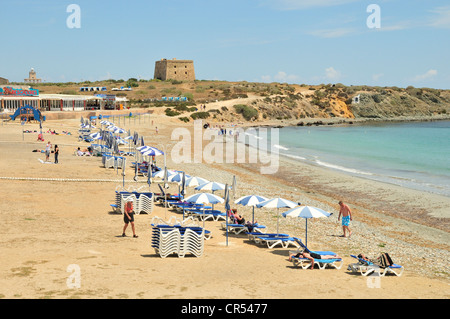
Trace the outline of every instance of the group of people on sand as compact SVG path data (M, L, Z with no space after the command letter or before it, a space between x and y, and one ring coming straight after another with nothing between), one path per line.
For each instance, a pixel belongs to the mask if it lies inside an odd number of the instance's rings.
M38 152L45 153L45 158L46 156L45 162L50 162L50 154L53 153L54 155L54 163L57 164L59 163L59 149L58 145L55 145L53 151L52 149L52 145L50 141L48 141L44 150L41 150L37 149L32 151L34 152Z

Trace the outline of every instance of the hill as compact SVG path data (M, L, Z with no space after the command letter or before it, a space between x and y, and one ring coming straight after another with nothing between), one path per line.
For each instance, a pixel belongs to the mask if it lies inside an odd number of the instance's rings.
M151 108L156 112L179 118L185 122L197 118L203 118L218 122L243 121L257 122L266 121L300 122L307 119L342 120L356 120L373 119L388 120L402 118L422 119L427 118L450 118L450 90L409 87L405 88L391 87L350 86L335 84L307 85L301 84L214 81L202 81L189 82L127 79L129 80L110 80L94 82L72 83L43 83L34 85L41 93L52 94L56 93L65 94L92 95L92 92L80 92L79 88L83 86L107 86L107 93L129 98L129 107ZM164 96L169 97L185 96L189 99L188 103L158 101ZM132 91L112 91L113 88L118 88L131 86Z

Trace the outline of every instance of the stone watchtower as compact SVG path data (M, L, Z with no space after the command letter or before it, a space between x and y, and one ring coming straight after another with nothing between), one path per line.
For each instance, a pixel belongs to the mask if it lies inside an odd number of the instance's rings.
M195 79L194 63L193 60L178 60L174 59L170 60L164 59L159 60L161 61L156 61L155 66L154 78L164 81L167 80L190 81L194 81Z
M24 82L29 83L40 83L41 81L41 79L39 79L36 77L36 73L33 68L32 68L29 73L29 77L28 79L24 79Z

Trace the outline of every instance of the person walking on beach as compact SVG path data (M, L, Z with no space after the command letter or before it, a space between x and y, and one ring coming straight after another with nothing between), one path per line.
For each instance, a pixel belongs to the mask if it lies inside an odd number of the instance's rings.
M352 221L352 214L350 209L348 205L345 204L341 201L339 201L340 210L339 212L338 221L339 221L342 214L342 218L343 236L340 237L346 237L346 233L348 232L350 238L352 233L352 232L349 227L350 221Z
M133 234L133 238L138 238L138 237L135 232L134 217L133 205L133 201L130 199L125 203L124 208L124 224L125 222L123 229L122 237L126 237L126 233L125 233L129 223L131 223L132 230Z
M50 141L49 140L46 146L45 152L46 158L45 162L46 160L46 162L49 161L49 158L51 150L51 146L52 146Z
M58 145L55 145L54 153L55 161L54 163L57 164L59 163L58 158L59 154L59 150Z

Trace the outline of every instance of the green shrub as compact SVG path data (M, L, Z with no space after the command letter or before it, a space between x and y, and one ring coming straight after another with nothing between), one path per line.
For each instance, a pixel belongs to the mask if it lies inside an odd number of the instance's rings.
M244 118L248 121L252 120L254 118L258 118L258 111L252 107L250 107L246 105L240 104L236 104L238 105L234 105L234 107L237 113L242 114Z
M178 112L173 110L174 109L168 108L165 109L165 114L168 116L172 116L170 117L175 116L182 114Z
M205 119L209 117L211 115L207 112L196 112L192 114L191 115L190 117L194 120L201 119Z

